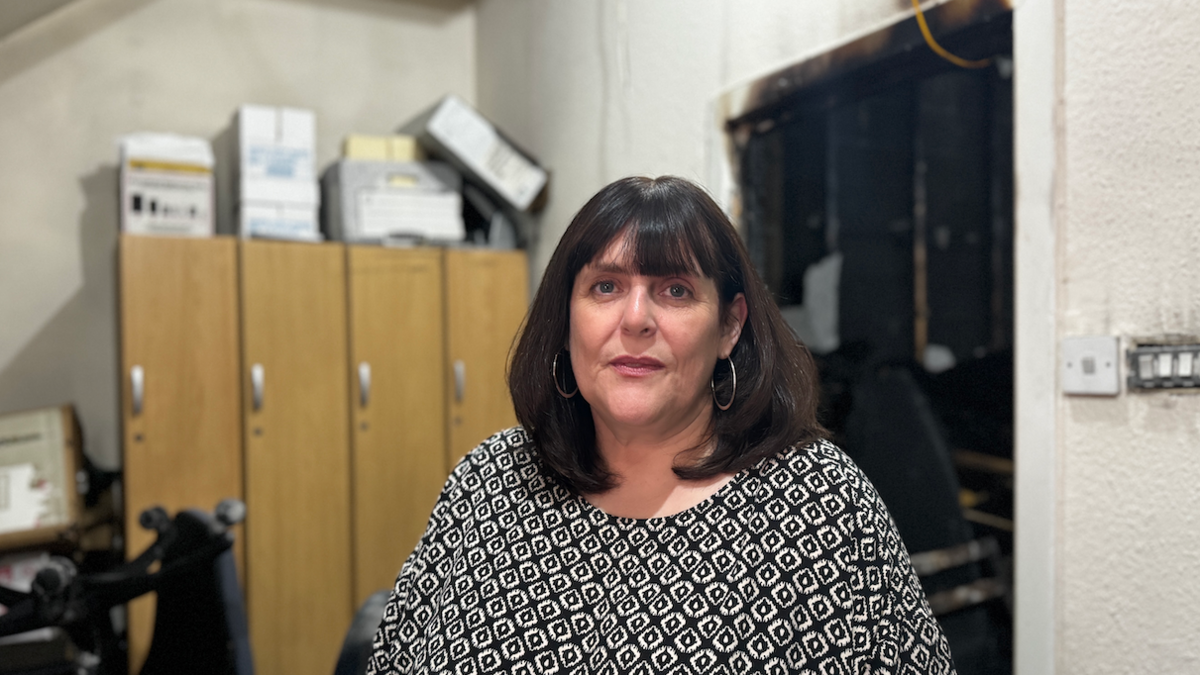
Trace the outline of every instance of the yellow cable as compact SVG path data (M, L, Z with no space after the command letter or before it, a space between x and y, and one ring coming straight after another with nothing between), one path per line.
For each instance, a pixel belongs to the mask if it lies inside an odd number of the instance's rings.
M936 42L929 28L918 0L912 0L916 18L925 40L931 49L937 54L946 60L962 68L975 69L987 67L991 63L991 59L973 60L965 60L949 52Z

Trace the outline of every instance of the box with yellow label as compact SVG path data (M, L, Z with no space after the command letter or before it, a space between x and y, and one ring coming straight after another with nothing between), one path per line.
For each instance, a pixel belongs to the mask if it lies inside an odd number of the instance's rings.
M120 193L121 197L121 226L123 231L135 234L194 236L211 236L214 231L214 209L213 154L208 140L168 134L145 133L131 135L121 139Z

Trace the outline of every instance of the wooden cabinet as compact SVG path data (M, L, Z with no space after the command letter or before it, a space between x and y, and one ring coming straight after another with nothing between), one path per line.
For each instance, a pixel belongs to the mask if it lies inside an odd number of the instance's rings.
M245 594L256 672L326 675L333 666L352 615L350 478L345 255L341 245L249 241L241 244L242 347L246 501L247 506Z
M243 498L240 392L238 381L239 357L237 250L235 240L225 238L209 239L156 238L123 236L120 241L120 312L126 552L132 557L152 543L154 535L138 526L137 519L143 509L159 504L171 512L188 507L212 508L221 498ZM147 652L153 629L153 596L144 596L129 606L129 642L131 664L136 672ZM234 554L241 566L242 550L240 543Z
M493 433L517 423L506 381L508 359L527 309L528 285L527 259L523 252L464 249L450 249L446 251L446 326L450 384L447 391L448 423L448 465L452 468L460 458Z
M348 250L349 265L353 431L354 447L355 596L358 603L377 590L391 586L400 567L424 531L429 514L450 469L467 452L492 433L516 423L506 383L507 357L527 308L528 264L524 253L461 249L387 249L351 246ZM369 392L363 392L363 374L369 376Z
M122 236L121 241L121 309L127 550L139 553L153 538L136 525L137 514L148 506L212 508L221 498L238 497L247 503L247 521L236 535L256 671L294 675L324 675L332 669L354 609L373 591L389 587L421 535L450 467L485 437L515 423L505 377L508 355L527 307L528 271L524 253L429 248L399 249L321 244ZM136 666L149 646L153 621L152 599L131 604L130 644ZM133 366L141 376L135 398Z
M353 385L350 394L353 425L353 502L355 542L355 605L375 591L391 587L402 564L421 536L446 476L443 255L439 249L393 249L353 246L348 247L351 365Z

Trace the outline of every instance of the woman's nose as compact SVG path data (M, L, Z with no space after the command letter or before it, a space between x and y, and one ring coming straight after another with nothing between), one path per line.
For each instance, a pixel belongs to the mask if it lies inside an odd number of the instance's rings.
M652 302L650 300L649 294L645 288L637 287L630 294L627 299L622 316L621 325L623 332L640 335L651 335L656 329Z

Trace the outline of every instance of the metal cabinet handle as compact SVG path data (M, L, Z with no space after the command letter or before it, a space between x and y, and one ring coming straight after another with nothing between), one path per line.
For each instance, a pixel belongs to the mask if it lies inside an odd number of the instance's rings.
M253 410L257 411L262 408L264 395L264 370L262 364L254 363L251 368L251 375Z
M369 405L371 382L371 368L368 362L364 361L359 364L358 369L360 396L360 405L365 408Z
M462 402L465 395L465 363L461 360L455 360L453 365L455 388L455 398L456 402Z
M130 370L130 374L132 405L132 412L134 416L140 415L143 407L144 393L144 371L142 366L138 365L133 365Z

